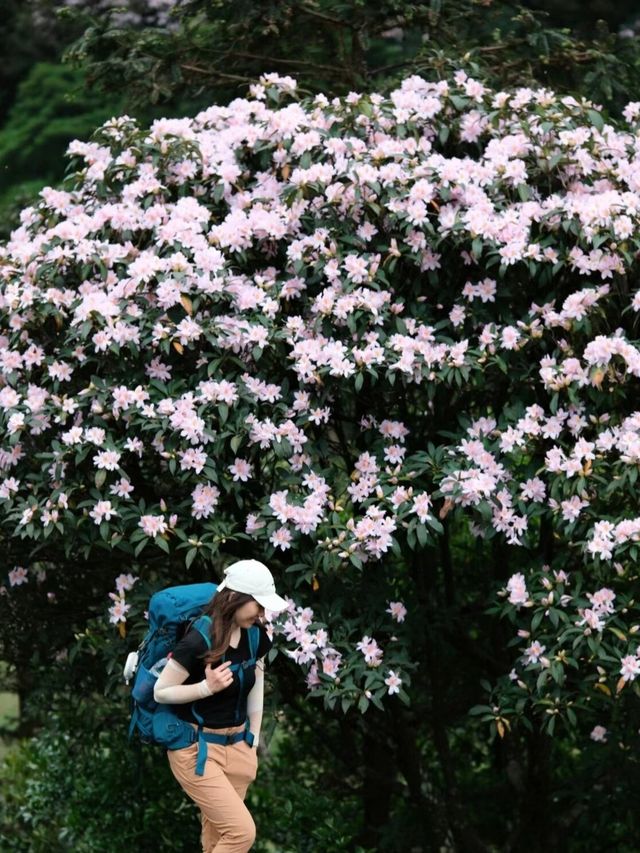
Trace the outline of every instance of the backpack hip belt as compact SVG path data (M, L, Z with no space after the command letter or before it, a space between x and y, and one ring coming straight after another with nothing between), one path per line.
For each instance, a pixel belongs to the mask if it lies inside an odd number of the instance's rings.
M253 745L254 737L249 727L249 721L247 718L244 730L228 735L219 734L211 732L204 732L201 725L198 728L197 738L198 748L195 774L199 776L204 774L205 765L208 753L208 744L211 743L224 746L235 744L244 740L251 748Z

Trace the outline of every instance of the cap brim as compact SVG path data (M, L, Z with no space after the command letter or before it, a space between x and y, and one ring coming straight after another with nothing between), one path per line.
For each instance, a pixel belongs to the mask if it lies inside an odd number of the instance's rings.
M288 602L284 599L275 593L268 595L257 595L253 594L253 598L262 606L267 610L278 613L284 610L288 607Z

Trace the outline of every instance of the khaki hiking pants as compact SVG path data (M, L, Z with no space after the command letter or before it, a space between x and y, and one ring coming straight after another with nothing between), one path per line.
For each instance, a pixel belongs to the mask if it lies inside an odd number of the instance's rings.
M195 771L198 747L197 742L183 749L167 751L172 772L185 792L200 807L202 826L201 838L203 853L247 853L255 841L255 826L252 816L243 802L249 784L255 779L257 771L257 751L244 741L226 746L209 743L204 776L196 776ZM222 729L204 729L205 733L213 731L222 734L231 734L244 729L244 725Z

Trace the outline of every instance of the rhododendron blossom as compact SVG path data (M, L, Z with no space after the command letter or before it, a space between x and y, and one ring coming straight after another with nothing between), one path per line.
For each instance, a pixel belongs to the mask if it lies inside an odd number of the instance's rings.
M384 682L388 687L388 691L389 695L396 693L398 693L402 684L402 679L392 670L390 670L387 677Z
M404 621L406 617L407 613L407 609L402 602L389 602L389 606L386 612L390 613L395 620L400 623Z
M271 628L312 691L333 708L409 699L412 669L422 654L405 624L406 601L412 614L453 601L452 579L463 573L477 585L469 613L484 612L487 604L512 623L514 650L491 700L503 718L536 717L547 732L584 714L603 726L615 702L633 702L640 610L632 591L640 548L640 520L637 509L640 438L637 254L640 250L640 167L637 105L631 103L620 120L607 119L597 105L536 88L495 92L463 71L436 83L411 75L389 93L300 99L293 79L270 73L227 106L213 105L191 118L159 119L146 129L125 115L108 121L90 141L71 143L69 178L62 189L45 188L0 251L0 525L25 569L8 571L7 595L32 594L26 571L47 537L54 559L110 555L128 564L140 584L119 577L108 619L126 634L144 581L218 574L229 559L249 552L273 565L279 587L295 589L296 601Z
M19 586L28 582L28 571L23 567L15 567L8 573L8 577L10 586Z
M510 578L507 584L507 589L509 593L509 597L508 599L511 604L518 605L525 604L528 599L528 592L527 592L525 579L523 574L517 573Z

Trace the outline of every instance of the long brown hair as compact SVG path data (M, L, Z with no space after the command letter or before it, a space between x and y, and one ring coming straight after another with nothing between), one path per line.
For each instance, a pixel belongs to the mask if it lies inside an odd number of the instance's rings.
M203 657L206 665L220 661L229 646L234 626L233 616L237 609L247 603L254 600L251 595L238 592L226 588L218 592L216 592L203 612L212 619L211 648Z

